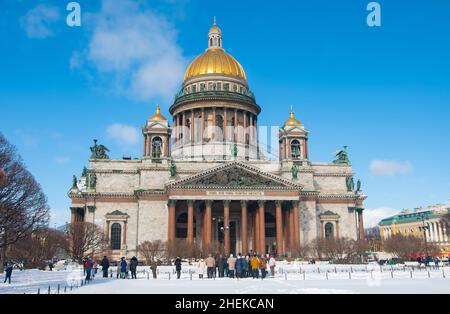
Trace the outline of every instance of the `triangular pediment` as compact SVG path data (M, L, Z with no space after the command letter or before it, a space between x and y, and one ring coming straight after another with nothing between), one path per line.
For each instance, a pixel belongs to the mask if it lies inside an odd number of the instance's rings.
M207 170L192 176L175 181L168 184L167 187L174 189L180 188L217 189L277 189L300 190L302 186L291 181L263 171L258 168L243 162L235 161L216 167Z

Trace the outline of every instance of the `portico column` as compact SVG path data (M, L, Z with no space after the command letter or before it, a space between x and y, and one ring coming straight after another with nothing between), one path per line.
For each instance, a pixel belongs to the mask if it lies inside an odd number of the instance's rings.
M256 253L257 252L260 250L260 228L259 211L257 208L254 213L254 231L255 237L254 244L255 244L253 249Z
M325 239L324 223L324 221L321 221L320 224L320 233L321 239Z
M282 226L282 202L277 200L276 205L276 236L277 248L277 252L278 256L282 255L284 251L283 245Z
M248 251L248 244L247 225L247 201L242 201L240 202L241 206L241 232L242 250L242 254L246 254Z
M259 208L259 212L260 236L260 254L265 254L265 201L260 201L258 202Z
M224 239L225 253L228 257L230 253L230 225L229 221L230 209L230 201L226 200L224 202L223 200L224 214Z
M363 209L359 209L358 211L358 215L359 233L359 238L360 240L364 240L365 237L364 232L363 214Z
M285 252L291 251L290 250L290 227L289 210L286 210L284 214L285 228Z
M289 229L290 233L289 235L290 249L291 253L296 248L295 235L295 225L294 212L293 208L290 208L289 213L289 224L290 228Z
M243 127L244 131L243 132L244 140L244 144L247 144L246 137L247 139L247 112L245 111L243 111Z
M293 203L293 207L294 225L294 238L296 249L298 249L299 244L300 240L300 236L299 219L299 203L298 201L294 201Z
M206 218L205 216L206 224L206 244L209 248L211 246L212 238L212 201L208 200L206 200L205 203L205 212Z
M339 226L339 221L337 221L335 222L336 226L336 239L340 239Z
M173 200L169 200L168 206L169 208L169 220L168 237L168 241L170 242L175 240L175 215L176 201Z
M192 244L193 243L194 233L194 223L193 225L194 219L194 203L193 201L189 201L187 202L188 208L188 221L187 240L189 244Z

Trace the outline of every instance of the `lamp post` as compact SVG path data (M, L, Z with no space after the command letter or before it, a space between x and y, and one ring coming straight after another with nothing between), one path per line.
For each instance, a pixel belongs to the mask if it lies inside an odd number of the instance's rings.
M426 232L429 228L429 226L426 226L425 223L425 213L420 213L420 216L417 218L420 219L422 221L422 225L423 226L419 227L423 232L424 238L425 249L426 259L428 256L428 250L427 239Z

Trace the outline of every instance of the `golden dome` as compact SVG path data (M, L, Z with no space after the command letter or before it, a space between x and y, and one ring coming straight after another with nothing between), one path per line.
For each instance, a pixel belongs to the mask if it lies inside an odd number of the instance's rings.
M220 48L209 48L206 52L198 57L191 63L186 72L184 78L185 81L191 78L207 74L214 74L225 75L240 78L246 81L246 75L244 69L236 59L222 49Z
M162 115L161 114L160 106L158 105L157 104L156 113L156 114L151 117L150 120L151 121L167 121L167 119Z
M301 125L300 121L296 119L295 118L294 113L292 110L290 113L290 118L285 122L285 126L297 126Z

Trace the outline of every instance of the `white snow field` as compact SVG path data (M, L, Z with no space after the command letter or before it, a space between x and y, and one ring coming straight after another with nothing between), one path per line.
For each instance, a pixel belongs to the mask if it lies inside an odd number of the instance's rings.
M40 288L40 294L47 294L49 285L51 294L58 294L58 284L60 293L87 294L215 294L351 294L366 293L375 294L382 293L395 294L399 293L444 294L450 293L450 267L437 269L421 270L401 265L395 266L359 265L307 265L294 263L290 264L279 263L275 278L257 279L232 279L226 278L206 279L199 279L196 267L184 265L181 279L177 281L173 266L162 266L158 268L159 275L157 280L153 280L148 267L138 267L138 280L124 279L116 279L116 273L112 278L102 279L100 270L96 277L89 285L80 286L83 276L81 269L55 271L51 272L34 270L18 271L13 271L12 284L3 284L4 275L0 275L0 294L12 293L21 294L36 294ZM116 267L111 267L114 272Z

